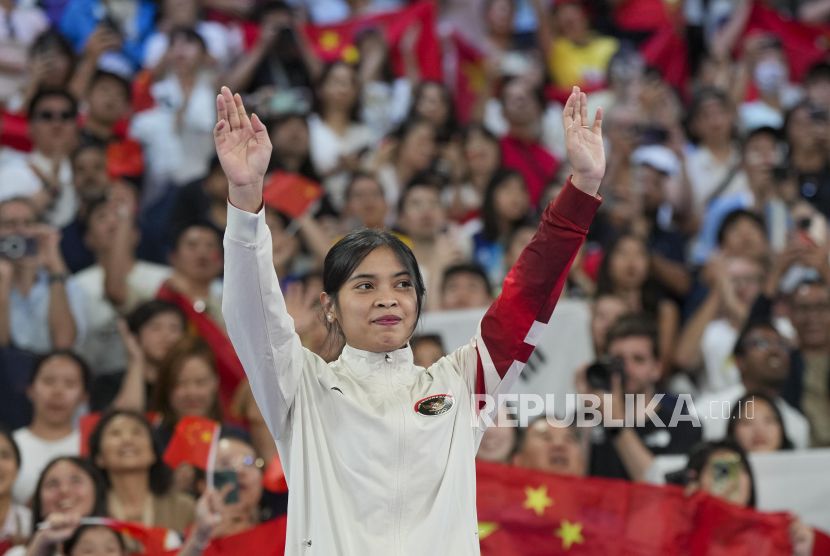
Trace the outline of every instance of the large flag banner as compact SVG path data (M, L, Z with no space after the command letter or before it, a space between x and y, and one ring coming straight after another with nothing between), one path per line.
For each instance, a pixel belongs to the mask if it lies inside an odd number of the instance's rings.
M170 468L175 470L183 463L190 464L202 470L208 470L215 450L214 446L220 432L220 424L207 418L192 416L188 416L181 419L177 424L172 437L163 456L163 460Z
M483 556L583 556L600 554L607 556L791 556L792 552L788 534L790 519L786 514L767 514L737 507L703 493L687 498L680 487L655 486L608 479L567 477L489 463L477 462L477 500L480 544Z
M761 2L755 1L744 35L762 32L771 34L779 39L787 56L790 67L791 81L800 82L811 66L827 58L830 47L830 25L809 25L785 18L772 9L765 6Z
M449 37L454 47L456 53L455 84L455 109L457 120L463 124L469 122L471 111L484 86L486 77L486 59L483 53L464 39L458 32L453 32Z
M381 29L391 50L393 70L400 77L406 73L399 49L400 40L411 27L420 25L420 33L415 46L415 54L418 61L421 78L425 80L442 80L442 69L440 45L436 33L436 21L435 4L430 0L420 0L403 9L354 18L334 25L319 26L307 25L305 31L311 43L320 57L327 62L342 60L352 63L358 61L359 55L354 43L360 32L369 29Z

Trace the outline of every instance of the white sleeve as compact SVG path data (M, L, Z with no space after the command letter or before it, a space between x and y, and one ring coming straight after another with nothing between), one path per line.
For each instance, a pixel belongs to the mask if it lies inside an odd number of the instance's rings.
M224 289L222 306L228 334L249 379L255 399L268 427L275 439L284 438L289 431L294 397L298 389L305 359L304 350L294 328L293 319L289 316L273 264L271 235L262 209L257 215L233 207L229 202L224 244L225 256Z

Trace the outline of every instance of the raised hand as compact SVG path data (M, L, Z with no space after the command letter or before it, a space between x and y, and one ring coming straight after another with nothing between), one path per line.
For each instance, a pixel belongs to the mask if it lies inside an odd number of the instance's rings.
M214 137L217 153L224 171L229 181L229 197L232 204L238 208L251 212L257 212L262 204L262 195L263 181L270 159L272 147L266 127L254 113L249 119L239 95L233 95L227 87L222 87L221 93L217 98L218 122L214 129Z
M589 121L587 111L587 97L578 87L574 87L572 93L568 99L562 115L565 132L567 155L573 167L572 184L587 194L596 195L605 170L605 155L601 132L602 108L598 108L593 126L589 126Z

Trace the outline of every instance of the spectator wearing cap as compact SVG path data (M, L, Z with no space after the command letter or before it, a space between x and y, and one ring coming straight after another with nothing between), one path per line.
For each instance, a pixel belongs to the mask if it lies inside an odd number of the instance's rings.
M537 206L546 185L555 178L560 163L548 150L541 140L542 133L541 124L546 103L542 91L524 78L509 79L503 86L501 97L503 114L509 126L508 132L501 140L502 164L507 168L514 169L521 173L527 186L531 206Z
M781 396L790 368L790 346L776 329L769 319L750 320L738 337L734 347L733 354L741 379L740 383L712 394L700 396L695 402L695 407L702 426L703 438L710 441L719 440L725 437L733 404L748 392L757 390L772 399L781 413L786 434L797 450L809 447L810 435L809 421L796 409L786 402Z
M790 224L790 218L787 206L777 193L777 177L775 171L783 162L783 148L779 141L779 135L773 128L765 127L752 131L744 140L742 168L747 178L748 190L721 196L713 201L709 206L693 251L693 261L697 264L704 264L717 246L717 233L728 214L736 210L747 210L759 215L763 219L772 252L780 252L785 248Z
M164 196L170 186L180 186L203 177L208 173L210 162L215 153L212 131L216 123L216 75L211 66L204 41L196 31L186 28L179 28L171 32L168 54L170 58L170 69L166 77L152 85L151 93L156 103L155 107L137 114L132 120L129 131L130 136L141 143L144 149L146 168L142 204L147 207Z
M127 193L102 199L89 205L85 219L84 241L95 257L95 264L77 274L76 279L84 291L86 299L88 329L81 351L85 356L94 376L119 372L127 367L127 348L119 330L119 319L141 303L154 299L161 285L172 274L169 267L135 259L134 253L139 237L136 220L136 194L129 186L120 185L128 189Z
M72 181L72 169L69 157L77 145L77 103L67 90L61 89L43 89L34 96L28 109L29 117L29 133L33 146L32 152L27 155L17 154L6 158L0 169L0 201L16 197L28 197L37 211L37 217L42 217L55 228L61 229L73 220L78 209L78 201Z
M539 22L536 36L543 58L547 60L549 74L555 85L561 89L577 86L587 91L595 90L604 87L609 62L620 46L616 38L597 35L592 29L590 20L584 7L579 0L555 0L549 3L551 10L546 9L544 0L533 0Z

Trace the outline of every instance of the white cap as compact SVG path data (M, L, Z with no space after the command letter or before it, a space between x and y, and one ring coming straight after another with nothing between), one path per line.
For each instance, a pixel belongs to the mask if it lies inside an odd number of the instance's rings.
M672 150L661 145L642 146L635 150L631 157L631 162L636 165L644 164L649 166L670 176L676 175L680 169L680 164L678 158Z

